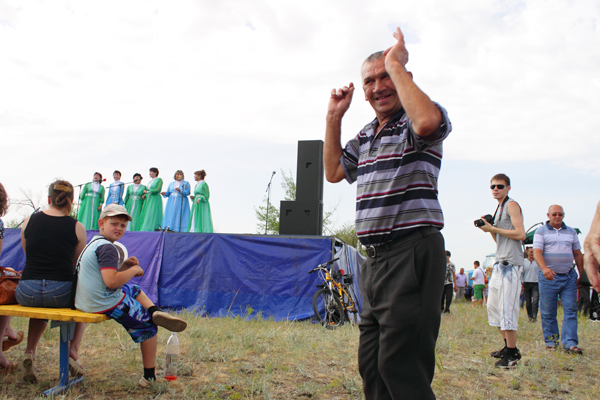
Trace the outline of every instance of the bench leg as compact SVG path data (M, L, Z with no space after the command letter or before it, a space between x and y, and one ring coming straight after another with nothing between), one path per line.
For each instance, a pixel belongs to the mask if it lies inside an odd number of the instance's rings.
M59 385L56 386L43 392L44 395L51 396L61 393L67 390L72 386L84 380L83 377L81 377L69 380L69 342L73 339L75 327L75 322L57 321L52 320L51 323L51 328L60 327L60 374Z

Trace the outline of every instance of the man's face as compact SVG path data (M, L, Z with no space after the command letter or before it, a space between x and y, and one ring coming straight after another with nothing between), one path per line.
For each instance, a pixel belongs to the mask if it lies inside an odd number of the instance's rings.
M376 114L379 120L390 118L402 108L395 86L385 68L384 59L365 63L362 68L363 89L365 94L365 99L370 103Z
M556 228L558 228L562 225L565 213L564 212L563 208L560 206L551 206L547 215L550 221L550 225Z
M464 273L464 268L461 268L460 270L460 274L463 275Z
M528 248L527 251L527 255L529 260L533 260L533 255L534 253L532 248Z
M111 242L115 242L121 238L125 232L127 226L128 220L125 216L116 216L114 217L108 217L104 219L99 220L99 226L100 234L104 236L108 240Z
M491 183L490 188L494 187L491 189L492 193L494 199L498 200L502 199L507 196L510 189L510 186L506 184L507 183L503 180L492 180Z

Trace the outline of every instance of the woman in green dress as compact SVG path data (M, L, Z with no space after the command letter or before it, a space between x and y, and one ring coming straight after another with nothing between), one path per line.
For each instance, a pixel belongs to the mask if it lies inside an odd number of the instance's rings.
M149 173L151 178L147 185L147 189L142 191L145 197L144 206L142 213L142 220L139 225L139 231L153 231L157 228L161 228L163 216L163 207L161 193L163 182L161 178L158 178L159 172L157 168L150 168Z
M86 230L99 230L98 221L104 201L105 189L101 184L102 180L102 175L97 171L94 175L93 182L86 183L79 195L80 203L77 218L84 226Z
M209 201L210 194L208 185L204 180L206 173L204 170L194 172L195 181L197 182L194 191L194 195L190 196L193 200L192 211L189 224L190 232L213 233L213 229L211 211Z
M139 231L142 221L142 211L145 198L144 191L148 189L146 186L141 184L142 177L140 173L135 173L133 177L133 185L128 186L124 202L128 213L132 218L131 223L127 225L127 230L134 231Z

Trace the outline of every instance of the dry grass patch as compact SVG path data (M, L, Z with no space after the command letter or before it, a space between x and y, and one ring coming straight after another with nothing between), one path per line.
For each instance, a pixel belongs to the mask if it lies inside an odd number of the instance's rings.
M113 321L88 325L80 355L87 373L84 382L58 398L77 399L363 399L362 385L357 366L358 328L349 325L333 330L327 330L309 321L296 322L235 318L203 318L183 311L182 316L188 321L188 329L180 334L181 358L178 380L170 383L162 382L165 348L169 333L160 329L157 370L160 382L150 390L138 389L137 382L142 374L140 347L133 343L125 331ZM518 337L523 359L518 369L506 371L495 368L488 353L501 347L498 331L487 325L486 310L463 303L453 303L452 314L443 316L437 349L436 370L433 387L438 399L595 399L600 372L596 367L600 348L600 324L594 324L585 319L579 321L580 346L584 349L584 357L572 356L560 351L548 352L541 338L541 323L530 324L522 310ZM48 329L41 340L38 352L39 384L32 385L21 382L18 374L5 377L0 390L0 399L30 399L56 384L58 379L58 329ZM25 347L24 343L6 353L8 359L14 361L21 357ZM26 330L27 319L13 318L13 326Z

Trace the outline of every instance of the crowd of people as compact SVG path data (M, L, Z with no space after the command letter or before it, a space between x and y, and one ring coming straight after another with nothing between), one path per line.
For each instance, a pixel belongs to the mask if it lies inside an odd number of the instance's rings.
M205 180L206 172L202 170L194 172L195 187L192 191L189 181L184 180L184 172L178 169L174 175L174 181L170 183L166 191L162 191L163 182L159 175L159 169L152 167L149 171L150 180L146 185L142 184L143 176L139 173L134 174L132 183L125 183L121 181L121 172L117 170L113 174L114 181L109 185L107 196L105 187L101 184L105 180L99 172L94 173L92 181L83 185L79 194L80 204L77 213L77 218L87 230L99 230L98 224L99 216L103 208L111 204L124 205L132 219L127 229L133 231L144 231L167 230L175 232L213 233L212 215L209 202L210 194L208 185ZM167 203L163 213L163 198L167 198ZM190 198L193 203L190 208Z

